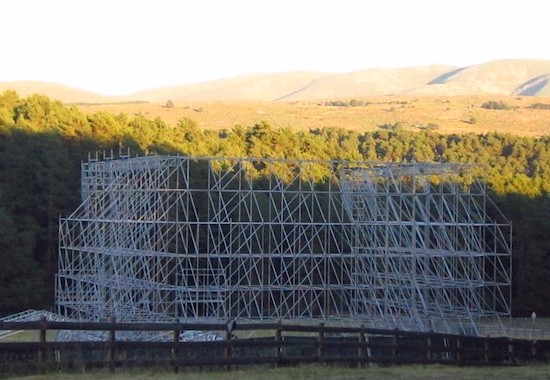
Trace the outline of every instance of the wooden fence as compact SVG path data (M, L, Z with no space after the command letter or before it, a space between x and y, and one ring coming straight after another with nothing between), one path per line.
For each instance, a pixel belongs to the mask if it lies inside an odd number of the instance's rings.
M110 369L150 366L171 368L175 372L184 367L220 367L226 369L251 365L262 365L280 366L314 362L361 367L373 362L384 365L437 363L463 366L468 365L516 365L532 361L545 362L550 352L550 341L521 340L502 337L479 337L394 330L384 330L361 327L340 327L319 325L301 325L277 323L135 323L53 322L43 319L33 322L0 322L0 330L36 330L38 335L38 342L0 342L0 361L3 372L30 373L52 370L73 369L82 370L101 367ZM103 339L98 341L49 341L45 338L49 330L68 331L103 332ZM168 339L153 341L123 340L124 332L163 332ZM219 339L208 341L182 341L182 332L207 332Z

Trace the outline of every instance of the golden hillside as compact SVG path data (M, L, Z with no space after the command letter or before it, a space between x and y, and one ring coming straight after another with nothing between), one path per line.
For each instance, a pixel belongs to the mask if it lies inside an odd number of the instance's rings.
M543 91L547 83L536 89L528 83L536 81L539 77L550 73L550 61L522 60L500 60L464 68L453 70L438 77L421 87L406 92L410 94L421 95L468 95L485 94L508 95L512 94L534 96Z
M330 78L331 74L306 72L290 72L288 73L273 73L242 75L236 77L189 85L166 87L148 90L132 94L132 98L145 100L153 102L180 101L189 101L204 100L208 101L219 100L223 101L242 100L248 100L269 101L278 99L300 91L314 81L326 77Z
M448 72L454 69L452 66L435 65L431 66L391 69L371 69L342 74L333 75L320 78L303 87L301 90L290 94L280 99L287 100L315 100L361 98L375 96L395 94L401 94L409 90L423 86L431 80Z
M519 89L536 80L542 75L550 74L550 61L524 60L499 60L463 68L439 65L391 69L369 69L342 74L312 73L296 73L256 74L191 85L175 86L144 91L130 95L138 99L157 102L170 100L175 101L201 100L206 101L225 100L254 100L259 101L296 100L300 101L360 98L384 95L420 95L443 96L466 95L512 95ZM535 96L546 90L547 82L533 91L533 87L523 95Z
M126 100L122 98L119 99L67 86L60 84L47 82L33 81L10 81L6 82L0 82L0 94L7 90L15 90L20 96L25 97L36 93L45 95L52 99L59 100L66 103L106 103L115 101Z
M168 108L162 103L94 105L81 105L80 109L87 113L92 113L103 110L116 114L122 112L132 116L139 114L151 119L159 117L166 122L175 125L180 118L186 117L197 121L201 127L211 129L231 128L236 125L250 126L265 121L275 127L293 127L307 129L334 127L361 131L375 130L383 126L395 125L410 130L431 129L440 133L479 133L496 132L530 136L541 136L550 134L550 110L529 108L536 103L550 104L550 97L486 96L475 96L433 97L427 96L385 96L364 98L365 105L356 107L344 107L325 105L324 101L292 102L226 101L176 102L173 108ZM483 103L489 101L501 101L510 106L509 110L495 110L482 108Z
M68 103L110 103L135 101L156 102L227 101L303 101L360 98L385 95L442 96L520 95L527 96L549 96L548 74L550 76L550 60L500 60L467 67L456 67L439 65L391 69L367 69L344 74L303 72L270 73L246 75L200 83L149 89L125 96L105 96L61 85L41 82L0 82L0 90L13 89L23 96L33 93L41 93Z

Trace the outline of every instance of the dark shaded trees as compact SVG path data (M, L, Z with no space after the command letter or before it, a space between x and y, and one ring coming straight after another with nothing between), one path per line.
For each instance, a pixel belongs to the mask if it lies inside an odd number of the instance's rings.
M499 194L492 197L501 210L513 223L513 314L528 317L534 311L539 315L547 316L550 310L550 207L550 194L546 193L535 197L529 197L516 193Z

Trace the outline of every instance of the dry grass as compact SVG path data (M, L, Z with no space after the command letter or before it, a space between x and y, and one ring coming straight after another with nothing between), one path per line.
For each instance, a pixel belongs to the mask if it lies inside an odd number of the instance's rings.
M316 128L335 127L351 130L366 131L376 130L383 125L400 123L403 129L417 131L432 125L438 133L482 133L495 132L529 136L542 136L550 133L550 111L526 108L533 103L550 103L550 98L529 97L491 96L417 97L406 96L385 96L361 99L370 104L359 107L341 107L325 106L323 101L295 102L254 102L250 101L212 102L192 102L176 103L173 108L166 108L164 104L153 103L131 104L82 105L78 107L85 113L92 113L103 110L116 114L123 113L133 116L139 114L151 119L159 117L169 124L176 124L183 116L197 121L202 128L211 129L231 128L235 125L250 126L265 120L274 127L290 127L308 130ZM480 107L484 102L492 100L505 102L513 108L509 110L489 110ZM467 123L474 118L476 123Z

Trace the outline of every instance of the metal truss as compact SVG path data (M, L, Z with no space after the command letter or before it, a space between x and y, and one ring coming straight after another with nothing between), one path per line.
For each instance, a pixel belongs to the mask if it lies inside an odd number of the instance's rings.
M113 316L118 321L264 320L319 321L419 330L479 332L479 322L509 314L510 260L509 224L490 223L485 212L486 192L478 182L466 189L445 177L459 167L437 164L385 165L362 163L260 159L194 158L175 156L153 156L89 161L82 165L82 204L70 217L60 219L59 270L56 280L56 303L59 313L75 320L104 321Z

